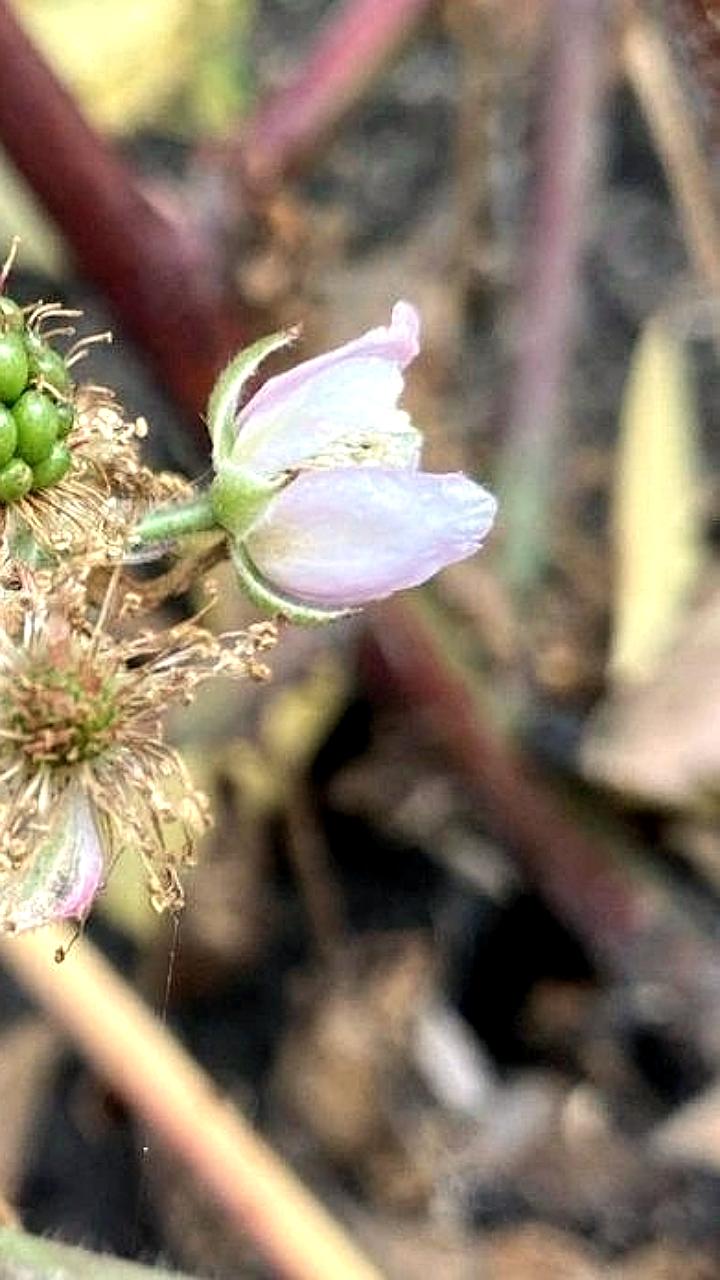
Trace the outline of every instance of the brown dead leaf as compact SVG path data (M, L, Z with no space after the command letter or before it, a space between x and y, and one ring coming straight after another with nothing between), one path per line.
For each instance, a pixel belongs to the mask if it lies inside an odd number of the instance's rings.
M611 1274L612 1280L680 1280L716 1280L720 1273L717 1260L689 1249L665 1243L657 1243L636 1251L612 1268Z
M486 1267L482 1274L488 1280L536 1280L540 1277L550 1277L554 1280L600 1280L606 1272L594 1259L584 1245L567 1233L545 1225L528 1224L521 1227L494 1232L487 1238L487 1254Z
M617 563L611 665L615 679L632 681L646 678L674 635L703 562L697 410L685 344L663 318L654 318L646 325L636 345L622 405L617 474L613 504Z
M720 583L713 580L703 600L689 616L669 653L661 660L651 680L639 686L618 688L590 721L580 756L585 775L626 795L649 803L678 808L697 805L717 791L720 778Z

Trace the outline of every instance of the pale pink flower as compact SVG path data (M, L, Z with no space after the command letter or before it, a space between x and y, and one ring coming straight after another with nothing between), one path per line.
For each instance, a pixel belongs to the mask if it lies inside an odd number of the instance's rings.
M419 352L419 316L410 303L396 303L389 327L378 327L339 348L268 380L238 414L233 407L232 430L228 429L228 398L223 405L223 422L211 422L219 482L237 485L238 503L224 491L221 520L233 535L235 561L247 587L281 607L283 603L326 612L350 609L427 580L446 565L475 553L490 530L497 503L488 491L461 473L440 475L418 471L423 438L397 403L404 386L403 371ZM243 377L285 339L278 334L242 369Z

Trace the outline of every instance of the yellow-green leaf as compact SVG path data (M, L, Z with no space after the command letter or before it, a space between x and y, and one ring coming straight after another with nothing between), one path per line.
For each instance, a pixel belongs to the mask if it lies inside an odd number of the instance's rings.
M247 0L18 0L21 17L30 35L79 100L80 105L97 126L109 132L126 133L147 125L186 129L223 129L240 110L248 97L248 73L244 54L252 4Z
M81 105L100 127L113 131L128 130L152 117L190 73L193 57L192 0L103 0L22 0L20 11L29 33L78 97Z

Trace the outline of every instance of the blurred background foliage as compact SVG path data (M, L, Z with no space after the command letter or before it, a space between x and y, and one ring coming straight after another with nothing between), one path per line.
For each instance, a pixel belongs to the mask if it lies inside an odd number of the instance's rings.
M253 0L133 0L125 5L111 1L100 6L88 0L24 0L17 8L42 52L61 75L89 117L99 127L121 136L139 129L153 128L185 136L222 130L245 109L252 91L251 69L247 60L245 37L254 12Z
M185 140L221 133L246 112L253 98L254 83L247 39L255 10L254 0L132 0L99 4L91 0L23 0L16 8L40 49L96 127L122 140L139 133ZM0 157L0 237L7 242L22 226L24 262L58 278L67 270L61 239L7 159Z

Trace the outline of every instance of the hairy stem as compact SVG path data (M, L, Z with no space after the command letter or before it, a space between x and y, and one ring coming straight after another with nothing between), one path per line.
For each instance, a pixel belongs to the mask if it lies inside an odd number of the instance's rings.
M149 511L133 530L133 543L145 545L174 539L191 534L210 531L218 527L209 494L203 494L192 500L175 506L162 507Z

